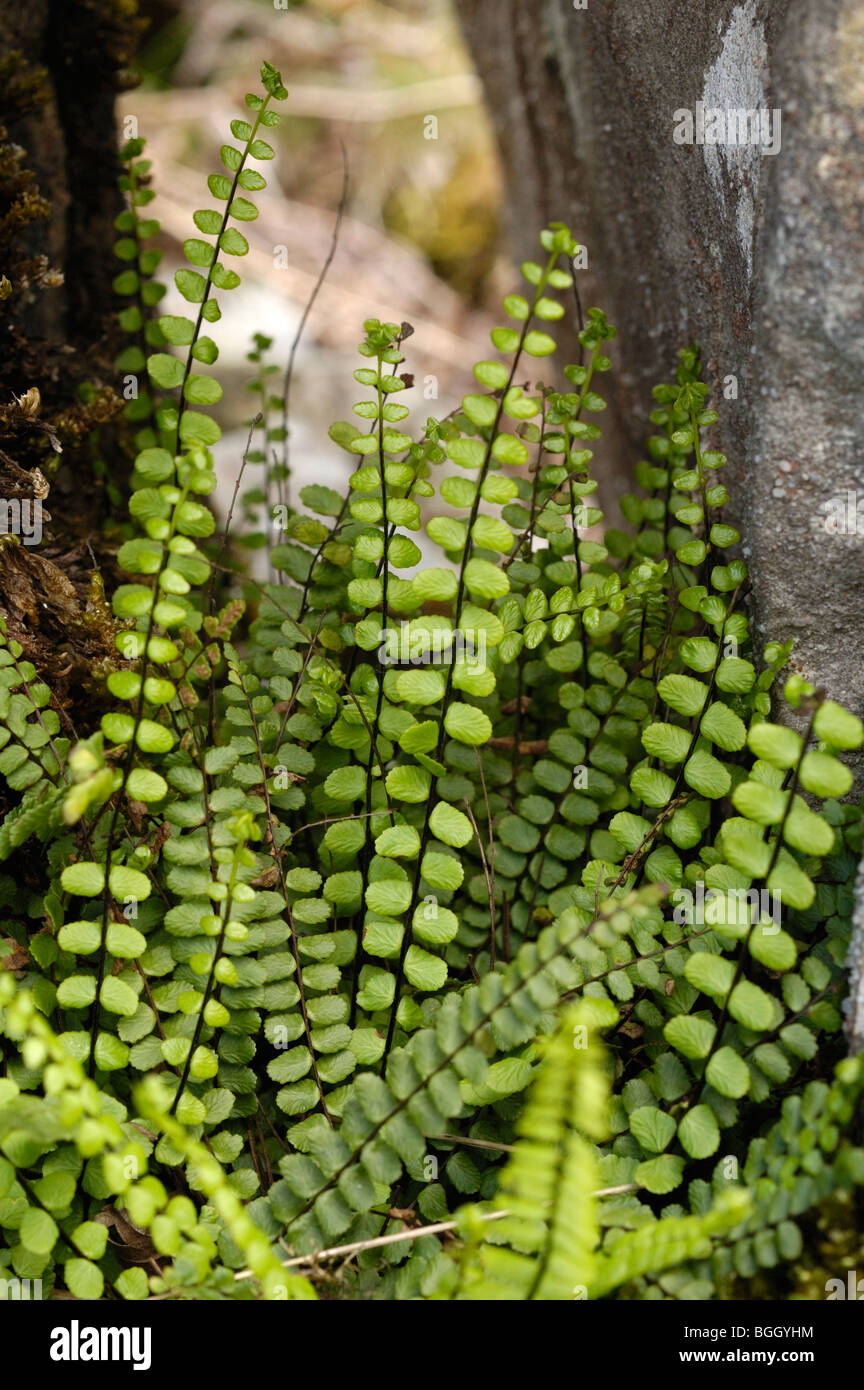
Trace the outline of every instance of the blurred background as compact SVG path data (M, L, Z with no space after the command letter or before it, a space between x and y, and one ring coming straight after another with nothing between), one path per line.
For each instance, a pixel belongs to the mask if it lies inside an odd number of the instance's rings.
M247 388L256 369L246 360L257 332L274 339L265 359L280 366L270 390L281 395L284 368L297 328L329 252L347 164L348 184L336 254L302 333L291 388L291 464L295 488L311 480L340 486L353 468L352 459L327 437L330 423L346 417L363 392L351 379L364 318L410 322L415 331L406 345L406 366L416 383L402 398L417 424L447 414L471 385L471 364L489 353L496 304L515 282L500 232L501 183L497 152L476 76L448 0L145 0L141 7L148 23L140 53L141 85L118 98L118 122L124 133L145 136L158 196L152 210L162 223L162 279L170 286L164 312L185 312L172 282L196 208L213 206L205 177L221 169L219 147L230 138L229 121L245 114L244 93L258 90L258 69L265 58L280 70L289 92L279 128L267 134L277 152L274 163L257 164L269 186L255 197L261 216L241 228L251 244L240 289L219 295L223 316L217 333L224 398L219 410L225 436L218 447L221 510L226 509L247 436L244 422L258 408Z

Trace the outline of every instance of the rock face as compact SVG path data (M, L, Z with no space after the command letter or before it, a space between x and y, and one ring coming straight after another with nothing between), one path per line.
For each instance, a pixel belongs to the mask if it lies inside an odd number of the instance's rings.
M856 0L560 0L459 0L460 15L486 89L509 180L513 239L519 254L533 253L537 229L552 217L566 220L587 250L588 268L578 273L582 304L600 303L620 332L613 350L616 371L603 381L610 398L610 452L597 458L606 471L604 503L609 506L639 455L655 381L670 379L678 347L697 341L721 418L712 443L729 456L726 478L742 528L754 586L754 616L759 637L796 638L795 663L860 715L864 708L864 428L860 394L864 375L864 9Z

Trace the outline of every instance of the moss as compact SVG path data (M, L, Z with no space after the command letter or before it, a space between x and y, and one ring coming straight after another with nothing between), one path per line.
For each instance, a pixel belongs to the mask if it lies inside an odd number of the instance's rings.
M52 424L64 447L81 448L87 445L93 430L114 420L123 410L124 402L111 387L99 386L86 403L80 401L52 418Z
M437 274L471 302L480 302L494 267L499 228L496 207L497 181L485 151L468 150L458 160L443 184L431 193L420 181L405 181L388 197L383 210L386 227L400 237L410 241L424 254Z
M28 63L20 50L14 50L0 57L0 121L7 124L44 106L51 97L51 88L48 70L44 66Z
M815 1301L825 1301L828 1280L840 1278L845 1284L847 1272L853 1269L864 1275L864 1233L862 1226L860 1203L855 1194L847 1190L835 1192L818 1210L813 1241L805 1256L792 1272L795 1297Z
M50 265L45 255L33 255L21 237L34 221L49 219L52 204L40 193L33 171L25 167L26 150L8 138L8 126L45 105L51 95L47 69L28 64L20 52L14 51L0 60L0 235L0 269L3 279L3 301L19 299L35 288L46 289L62 283L62 273Z

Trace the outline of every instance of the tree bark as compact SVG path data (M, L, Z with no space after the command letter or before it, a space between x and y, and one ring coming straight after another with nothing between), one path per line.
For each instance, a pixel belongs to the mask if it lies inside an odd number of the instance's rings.
M121 207L114 106L138 34L135 0L5 0L0 20L0 501L41 506L41 534L35 541L10 524L6 507L0 544L0 615L68 716L78 698L87 700L100 664L116 662L112 620L103 599L100 566L111 570L110 550L102 540L106 515L104 477L94 465L103 455L112 471L123 472L123 447L112 424L124 406L113 364L118 347L117 302L111 284L120 267L114 256L114 220Z
M754 585L753 614L759 639L795 637L794 665L859 714L864 713L864 567L855 514L837 532L838 499L856 501L864 534L864 428L859 403L864 376L864 245L861 192L864 176L864 14L856 0L688 0L687 6L663 0L587 0L585 9L568 0L458 0L462 21L485 85L508 179L512 234L520 255L534 254L536 230L554 217L566 221L588 252L588 269L578 272L582 303L601 303L618 329L610 378L611 456L603 454L605 505L626 485L649 425L652 384L671 378L677 349L696 341L721 415L715 443L728 456L727 479ZM779 151L752 144L679 144L672 138L685 110L697 117L697 102L724 113L742 108L781 112Z
M8 333L11 324L31 338L39 336L53 348L63 345L87 356L111 346L116 330L111 319L116 304L110 284L118 270L110 251L117 236L112 224L120 208L114 102L116 92L125 85L124 65L130 61L136 33L135 5L128 0L72 0L63 4L48 0L7 0L0 15L0 61L4 78L0 115L7 132L4 140L23 149L22 165L50 206L48 215L31 221L18 242L33 256L44 255L63 278L62 284L46 286L41 294L31 280L30 295L12 280L12 294L4 309L4 326ZM4 373L19 373L19 386L24 382L22 361L4 353Z

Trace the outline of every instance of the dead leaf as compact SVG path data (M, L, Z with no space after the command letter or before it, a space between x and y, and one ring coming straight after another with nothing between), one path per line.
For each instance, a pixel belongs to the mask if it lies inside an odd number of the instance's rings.
M117 1239L112 1238L109 1234L109 1243L114 1246L119 1259L128 1265L145 1265L157 1257L157 1252L148 1232L133 1225L123 1213L110 1205L103 1208L94 1219L114 1231Z
M20 978L26 970L30 957L28 950L12 938L2 938L0 942L0 964L8 971ZM8 951L3 950L8 947Z

